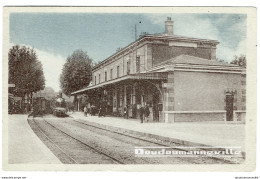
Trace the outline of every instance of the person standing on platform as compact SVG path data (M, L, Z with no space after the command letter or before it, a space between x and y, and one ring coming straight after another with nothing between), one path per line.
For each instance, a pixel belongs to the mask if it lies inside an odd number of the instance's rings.
M139 112L141 123L143 123L144 117L144 107L141 105L139 109Z
M87 104L84 108L84 116L88 117L87 116L87 110L88 112L87 108Z
M100 106L99 115L97 116L101 117L101 116L105 117L106 111L106 106L105 101L102 101Z
M127 119L128 119L128 106L127 104L124 108L124 118Z
M87 113L90 114L90 112L91 106L89 102L87 105Z
M102 103L102 101L99 107L98 116L99 117L103 116L102 115L103 108L102 110L103 107Z
M103 105L102 116L105 117L106 115L107 109L107 105L106 101L103 101Z
M144 108L144 112L145 120L146 121L148 122L148 118L150 114L149 106L146 104Z

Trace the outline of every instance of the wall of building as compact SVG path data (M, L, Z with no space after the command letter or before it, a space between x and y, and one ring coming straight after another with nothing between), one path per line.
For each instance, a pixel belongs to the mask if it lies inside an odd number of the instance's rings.
M246 76L245 74L241 76L241 97L242 97L240 105L239 107L238 105L239 109L244 110L246 110Z
M112 68L113 70L113 79L117 79L117 66L119 66L119 77L121 77L125 75L127 75L127 62L129 62L130 68L130 74L132 74L136 73L136 57L140 57L140 72L146 71L147 67L151 67L151 63L147 64L147 60L151 60L151 46L148 50L147 44L143 46L136 49L134 48L128 51L128 52L121 56L116 58L116 60L111 63L109 63L98 69L93 72L93 81L95 85L95 75L96 77L96 85L105 81L105 72L107 72L107 81L111 80L111 74L110 76L111 70ZM101 80L99 83L99 73L101 76Z
M120 70L119 77L127 75L127 62L129 62L130 68L130 74L137 73L136 62L136 58L140 57L140 72L143 72L155 65L162 62L183 54L194 56L211 60L216 60L216 49L208 45L201 46L196 44L196 48L194 47L175 46L171 46L163 44L145 44L139 47L135 46L129 50L119 57L115 57L116 60L112 59L113 63L109 62L103 64L103 67L96 69L93 73L93 82L95 82L95 75L97 80L97 84L105 81L105 76L104 74L107 70L107 80L111 80L110 77L110 70L113 69L113 79L117 78L117 67L118 65ZM99 83L98 77L99 73L101 77L101 81ZM178 43L180 42L175 42Z
M178 56L183 54L207 59L212 60L210 59L215 60L216 58L216 50L214 49L209 48L197 47L198 48L190 47L171 46L165 45L153 44L152 47L152 56L153 62L152 60L153 65L157 65L157 64L170 59Z
M225 121L225 117L226 113L183 113L185 114L180 113L176 113L176 114L171 113L167 115L169 116L169 118L168 122L170 123L179 122L206 122L204 121L211 122L223 122Z
M128 56L124 56L124 57L119 58L115 61L93 72L93 81L95 85L95 75L97 79L97 84L101 83L105 81L105 72L107 72L107 81L111 80L111 69L113 69L112 73L112 77L113 79L117 78L117 66L119 66L119 77L123 76L124 72L124 61L128 60L129 57ZM98 77L100 73L101 77L101 81L99 83Z
M190 72L174 71L174 87L175 111L196 111L225 110L225 96L226 98L225 90L231 89L235 89L237 92L236 98L237 104L241 103L241 74L221 73L216 73L194 72Z
M198 112L200 111L204 112L209 111L217 112L216 111L226 111L226 91L231 90L236 91L234 98L234 110L242 110L243 103L242 100L242 96L241 74L223 73L216 73L196 72L174 71L174 91L170 97L171 100L174 100L174 103L171 103L172 107L167 107L175 110L173 111L190 111L191 113L194 111ZM169 118L168 122L179 121L223 121L224 112L210 114L202 114L198 113L190 114L168 114Z

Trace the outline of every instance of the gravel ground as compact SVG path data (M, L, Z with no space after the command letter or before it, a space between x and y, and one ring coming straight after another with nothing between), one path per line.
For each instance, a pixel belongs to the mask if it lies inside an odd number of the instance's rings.
M70 137L49 125L49 124L40 119L36 119L35 122L40 128L44 134L43 136L41 132L36 132L36 133L40 138L60 160L62 163L69 164L115 164L116 162L105 156L100 154L78 141ZM38 130L40 129L35 130L36 126L31 123L33 122L29 122L32 127L34 131Z
M155 157L151 158L145 157L134 157L134 148L142 146L149 147L157 147L162 145L155 144L150 142L147 142L129 137L102 130L85 125L74 121L70 118L55 118L51 119L46 117L46 121L51 124L63 131L83 142L103 152L108 155L113 157L122 162L126 164L212 164L223 163L225 162L216 159L200 157L201 158L167 157L169 158L163 157ZM86 156L89 160L93 160L99 163L99 159L95 159L92 155ZM78 144L67 143L68 147L74 148ZM77 157L80 154L74 153L71 154L73 157ZM42 119L38 119L39 123ZM48 135L52 135L51 133Z

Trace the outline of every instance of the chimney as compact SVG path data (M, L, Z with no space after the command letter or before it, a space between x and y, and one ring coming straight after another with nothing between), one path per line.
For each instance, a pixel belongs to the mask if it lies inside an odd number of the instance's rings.
M171 17L167 17L167 20L165 22L165 34L168 35L173 35L173 23L174 23L171 19Z

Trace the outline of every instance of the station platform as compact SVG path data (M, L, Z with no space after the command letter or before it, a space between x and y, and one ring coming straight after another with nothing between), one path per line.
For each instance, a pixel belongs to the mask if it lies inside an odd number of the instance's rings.
M57 157L51 152L32 130L27 121L27 116L29 115L8 115L8 163L11 164L61 164L61 163Z
M200 146L226 147L241 147L241 151L245 153L245 124L234 124L222 123L190 122L168 123L160 123L148 122L140 123L140 120L134 119L126 119L118 117L112 117L84 116L84 112L74 112L69 115L76 119L85 120L91 122L96 123L127 130L135 131L139 133L155 135L160 136L178 141L183 144L195 147Z

